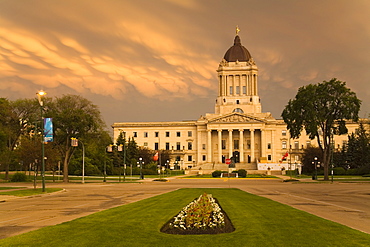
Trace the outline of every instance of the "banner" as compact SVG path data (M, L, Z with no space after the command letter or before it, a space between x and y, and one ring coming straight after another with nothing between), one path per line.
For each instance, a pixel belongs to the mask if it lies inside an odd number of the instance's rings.
M44 118L44 142L53 142L53 129L52 118Z

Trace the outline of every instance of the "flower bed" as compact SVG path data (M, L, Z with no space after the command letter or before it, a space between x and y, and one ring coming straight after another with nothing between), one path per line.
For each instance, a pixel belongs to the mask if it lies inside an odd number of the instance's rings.
M204 193L196 199L183 208L179 213L162 227L161 232L173 234L214 234L231 232L235 230L231 222L224 211L220 207L216 199L212 197L212 195Z

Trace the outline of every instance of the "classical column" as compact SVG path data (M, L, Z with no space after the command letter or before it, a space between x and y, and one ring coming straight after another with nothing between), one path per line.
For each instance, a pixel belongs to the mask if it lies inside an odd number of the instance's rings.
M229 157L227 158L231 158L233 155L233 143L232 136L233 130L231 129L228 130L229 134Z
M239 149L240 153L239 158L240 156L240 162L243 163L244 161L244 150L243 135L243 131L244 131L243 129L239 129Z
M251 163L254 163L255 161L255 147L254 132L255 130L254 129L250 129L250 133L251 149Z
M196 132L197 137L195 141L196 143L196 147L197 159L196 161L197 165L204 162L202 158L202 134L203 132L198 128L196 129L197 133Z
M272 132L271 135L271 150L272 148L271 153L271 159L274 163L275 157L275 149L276 151L275 144L275 135L276 131L274 130L270 131ZM275 162L277 162L276 160Z
M212 161L212 138L211 140L212 136L212 130L207 130L207 162L211 163Z
M218 158L219 156L218 162L221 163L222 163L222 130L218 129L220 130L216 130L218 131Z
M261 152L261 157L263 157L267 158L266 153L266 137L265 133L266 133L265 131L261 129L261 150L260 148Z

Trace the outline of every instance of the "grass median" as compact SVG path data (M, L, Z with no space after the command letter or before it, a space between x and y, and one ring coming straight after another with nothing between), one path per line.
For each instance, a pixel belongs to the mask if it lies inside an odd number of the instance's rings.
M38 188L34 189L25 189L8 191L0 192L0 195L6 195L19 196L19 197L36 195L41 194L50 193L62 190L62 188L46 188L44 193L43 191L42 193L42 188Z
M0 246L133 246L367 246L370 241L370 235L324 219L265 198L250 194L237 189L181 189L175 191L97 213L55 226L46 227L35 231L1 240ZM160 229L164 224L181 210L184 206L204 192L211 194L217 199L230 218L236 230L234 232L214 235L174 235L161 233Z

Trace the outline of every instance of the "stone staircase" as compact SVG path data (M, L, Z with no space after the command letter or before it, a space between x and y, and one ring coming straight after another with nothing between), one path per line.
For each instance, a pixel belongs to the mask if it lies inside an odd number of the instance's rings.
M211 174L214 170L228 171L228 165L223 163L204 163L206 164L198 165L186 171L186 173L191 175L204 174ZM231 168L232 170L236 170L243 169L247 170L249 174L257 173L260 172L265 173L265 171L258 171L257 168L257 164L247 163L237 163L236 165L235 163L235 168Z

